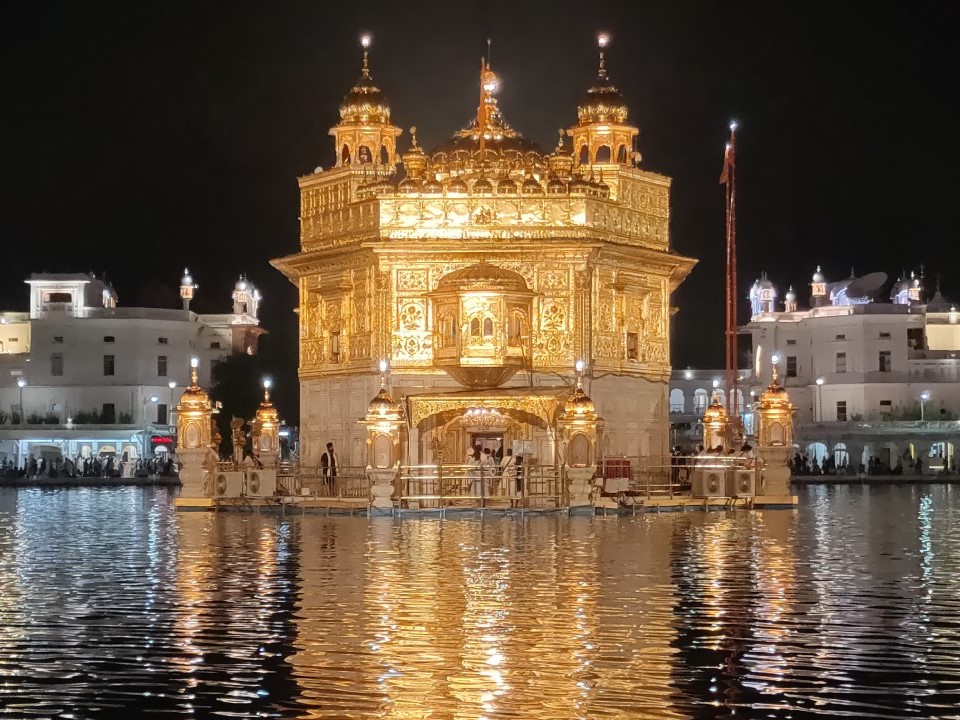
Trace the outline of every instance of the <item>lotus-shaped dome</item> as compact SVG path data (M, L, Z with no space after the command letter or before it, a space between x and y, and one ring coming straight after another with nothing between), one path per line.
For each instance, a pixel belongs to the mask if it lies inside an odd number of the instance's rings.
M380 390L368 404L367 414L368 418L375 419L397 419L400 415L400 409L396 402L389 395L383 386Z
M596 419L596 414L595 405L591 398L578 386L574 392L565 402L563 412L568 419Z

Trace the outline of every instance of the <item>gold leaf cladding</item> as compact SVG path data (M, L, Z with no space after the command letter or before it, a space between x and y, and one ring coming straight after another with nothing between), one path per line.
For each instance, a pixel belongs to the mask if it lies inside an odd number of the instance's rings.
M457 397L409 397L411 412L411 423L417 427L425 420L434 415L447 411L464 411L468 408L473 407L496 409L502 412L518 411L540 418L544 425L552 424L559 405L564 401L560 398L548 396L489 396Z
M428 287L427 280L427 270L423 269L413 269L409 270L397 269L397 292L404 293L423 291L427 291Z

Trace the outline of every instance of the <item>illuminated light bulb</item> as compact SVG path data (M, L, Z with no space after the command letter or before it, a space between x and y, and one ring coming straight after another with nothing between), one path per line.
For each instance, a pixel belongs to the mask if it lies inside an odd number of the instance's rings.
M735 120L731 120L730 125L729 123L729 128L731 132L736 131L739 126L739 123Z
M718 388L720 384L720 382L718 379L714 379L712 383L713 388Z
M774 365L778 365L780 361L780 358L778 354L773 354L771 357L771 363Z
M176 388L177 384L175 380L169 380L168 383L168 388L172 390L172 389Z
M582 360L577 360L575 364L575 370L578 372L582 372L584 368L584 361Z
M379 363L379 369L381 373L382 373L386 372L388 365L387 361L385 359L381 359Z
M200 361L200 360L197 356L193 356L190 360L190 364L191 368L195 368L199 367Z
M362 35L360 39L361 46L365 49L369 48L372 41L371 35L367 33Z
M820 377L816 379L816 385L821 386L825 383L825 379L822 377Z
M263 385L264 389L270 389L272 386L272 379L268 377L267 377L263 379Z
M158 401L158 397L155 395L151 396L150 397L150 402L153 403L157 403Z
M600 48L605 48L609 44L610 38L609 34L604 33L600 33L597 38L597 41Z

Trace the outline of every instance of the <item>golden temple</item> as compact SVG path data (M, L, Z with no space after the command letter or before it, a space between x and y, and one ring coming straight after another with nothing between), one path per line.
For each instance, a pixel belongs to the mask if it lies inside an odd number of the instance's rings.
M393 124L387 98L374 82L364 37L361 76L340 105L340 122L331 129L336 164L300 178L300 252L272 261L299 289L299 369L301 385L301 463L317 464L327 442L334 442L344 465L366 465L366 430L360 421L380 387L380 363L389 363L388 390L403 412L402 464L460 463L472 447L518 448L527 461L558 465L565 403L579 382L574 365L583 360L582 383L602 424L599 455L662 456L668 455L671 295L697 262L672 251L670 240L669 177L642 169L627 105L607 74L604 54L607 38L601 35L599 74L554 150L546 152L508 125L496 101L498 78L487 60L481 60L477 113L466 126L430 153L420 147L413 127L404 153L396 145L403 132Z

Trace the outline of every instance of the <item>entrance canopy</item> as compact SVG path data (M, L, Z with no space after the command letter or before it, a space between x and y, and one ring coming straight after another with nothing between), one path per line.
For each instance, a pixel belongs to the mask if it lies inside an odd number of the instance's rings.
M423 430L427 420L431 418L438 424L463 414L470 408L491 409L512 417L521 422L544 427L552 426L560 409L572 390L566 386L528 388L500 388L488 390L472 390L435 394L407 395L408 415L411 425Z

